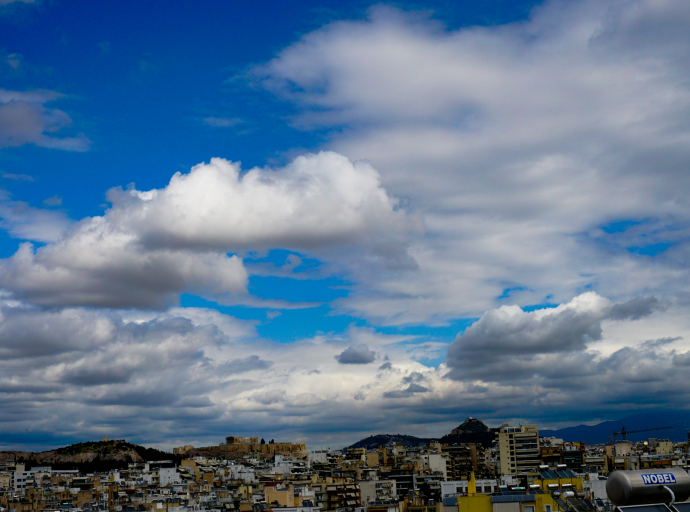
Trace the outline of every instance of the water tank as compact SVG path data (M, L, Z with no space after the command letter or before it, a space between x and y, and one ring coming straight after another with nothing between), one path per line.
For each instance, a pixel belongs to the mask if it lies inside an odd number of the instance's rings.
M651 469L631 471L614 471L608 478L606 485L606 490L609 500L617 506L636 505L659 503L667 503L671 501L671 495L662 487L666 486L674 492L676 502L686 501L690 496L690 475L684 470L680 468L666 468L664 469Z

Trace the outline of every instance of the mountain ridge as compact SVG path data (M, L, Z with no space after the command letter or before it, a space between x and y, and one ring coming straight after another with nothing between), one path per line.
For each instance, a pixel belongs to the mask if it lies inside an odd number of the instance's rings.
M631 415L615 420L606 420L594 425L580 425L558 429L540 429L540 437L552 437L561 438L565 441L582 442L589 444L605 444L611 435L615 441L621 439L620 435L613 437L613 431L620 432L624 426L627 431L654 429L668 426L673 428L630 433L626 438L632 441L638 441L653 437L663 439L667 438L674 442L683 442L689 440L690 426L690 411L682 410L662 410ZM346 448L359 448L376 449L379 445L390 446L396 444L406 446L416 446L433 441L451 445L469 443L481 444L485 447L491 447L500 427L488 427L482 421L469 416L463 423L449 433L439 438L418 438L413 436L381 434L363 439ZM406 437L411 445L395 441Z
M643 430L670 426L670 429L654 430L628 434L627 439L633 441L645 440L651 437L666 439L676 442L683 442L688 440L688 431L690 431L690 411L657 411L633 415L616 420L603 421L595 425L581 425L554 430L540 430L540 436L561 438L565 441L582 442L589 444L602 444L607 442L610 435L614 440L620 440L621 436L613 436L614 431L620 432L624 426L628 431Z

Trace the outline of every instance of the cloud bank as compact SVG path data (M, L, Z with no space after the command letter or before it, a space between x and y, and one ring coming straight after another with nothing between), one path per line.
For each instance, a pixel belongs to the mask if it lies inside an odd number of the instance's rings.
M0 306L0 402L6 412L0 422L6 432L62 430L67 435L99 437L109 432L168 447L183 444L217 444L227 432L258 432L280 439L307 440L312 447L324 443L344 444L396 425L412 434L438 436L457 426L459 411L496 423L508 418L539 418L542 424L575 420L583 413L606 415L669 405L689 397L676 383L690 377L686 342L690 326L683 308L653 309L635 320L632 308L624 318L613 312L618 304L588 292L559 307L525 312L514 306L488 311L449 346L447 362L433 368L419 362L413 336L388 336L354 326L340 336L320 335L284 345L257 337L254 325L208 309L178 308L156 313L69 308L47 312L4 300ZM379 368L372 363L376 354L385 354L385 363ZM646 338L646 331L664 333L666 337Z
M612 298L630 298L643 289L658 296L682 293L688 284L686 271L690 206L684 190L688 188L690 113L688 7L677 0L617 2L586 1L549 1L535 8L526 22L449 30L439 22L385 6L373 7L365 21L336 21L307 35L249 74L257 83L298 107L294 125L306 130L333 130L329 146L352 159L367 158L380 171L385 189L424 215L425 236L414 238L410 250L417 270L404 276L368 275L370 290L347 301L352 311L384 323L444 322L461 312L479 315L502 300L530 304L566 302L590 287Z

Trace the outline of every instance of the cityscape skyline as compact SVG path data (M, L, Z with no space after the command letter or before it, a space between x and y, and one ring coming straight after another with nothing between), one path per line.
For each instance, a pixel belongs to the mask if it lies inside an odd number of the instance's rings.
M475 418L469 418L441 440L402 439L366 440L341 450L308 450L304 444L232 435L219 444L205 447L177 446L172 454L105 437L102 441L81 443L42 453L0 452L0 507L25 512L46 509L91 511L142 512L165 508L169 512L238 509L242 512L281 510L285 512L445 512L470 511L500 512L507 503L517 503L512 509L576 512L605 512L615 505L629 504L650 499L621 494L618 480L637 475L644 481L638 485L673 483L680 503L690 495L690 477L687 472L690 441L676 442L654 436L638 442L622 439L601 443L574 442L542 434L536 425L505 425L493 430ZM665 499L665 489L654 486L655 499ZM636 430L648 433L666 428Z

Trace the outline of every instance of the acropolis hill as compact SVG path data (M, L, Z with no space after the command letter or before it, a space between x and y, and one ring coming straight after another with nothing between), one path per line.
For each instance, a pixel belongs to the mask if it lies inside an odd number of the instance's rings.
M258 437L248 437L228 436L225 443L216 446L202 447L197 448L191 445L174 448L173 453L179 455L185 454L189 452L199 453L220 454L225 454L233 452L257 452L269 454L289 454L306 457L307 453L305 444L300 443L280 442L261 443Z

